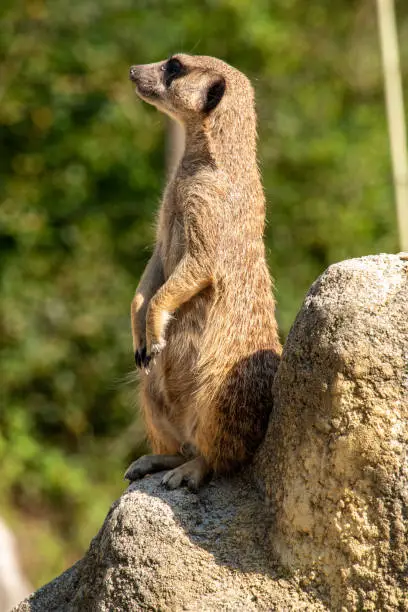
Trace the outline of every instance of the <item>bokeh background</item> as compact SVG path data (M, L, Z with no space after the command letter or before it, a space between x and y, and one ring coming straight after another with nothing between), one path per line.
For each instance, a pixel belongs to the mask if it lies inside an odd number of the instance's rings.
M128 462L142 452L143 444L137 411L129 317L130 301L152 248L154 218L165 180L166 121L158 112L137 100L127 76L129 65L160 60L177 51L216 55L246 72L256 87L260 142L259 157L268 203L267 247L270 267L275 280L281 334L284 339L311 283L331 262L372 253L399 251L384 101L381 62L374 0L273 0L2 0L0 10L0 250L1 296L0 513L17 535L24 568L34 586L41 585L81 556L116 496L125 488L121 477ZM408 95L408 2L398 1L397 12L405 86Z

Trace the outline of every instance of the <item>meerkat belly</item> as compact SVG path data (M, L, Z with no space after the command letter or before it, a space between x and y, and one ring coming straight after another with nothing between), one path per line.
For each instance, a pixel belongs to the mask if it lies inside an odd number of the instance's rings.
M206 327L211 296L205 293L195 298L175 312L167 330L167 346L161 357L161 365L164 397L166 404L169 408L169 418L176 427L183 442L192 442L195 425L195 416L192 408L197 386L196 366L200 353L200 343Z
M208 295L198 295L172 313L166 329L166 347L157 360L156 367L159 375L161 393L164 400L165 411L160 416L160 423L156 424L162 430L171 431L172 437L178 440L180 444L189 443L191 436L191 408L195 387L195 379L194 372L199 353L200 339L206 324L208 306ZM169 279L186 253L184 222L182 216L165 210L162 219L162 257L165 279Z

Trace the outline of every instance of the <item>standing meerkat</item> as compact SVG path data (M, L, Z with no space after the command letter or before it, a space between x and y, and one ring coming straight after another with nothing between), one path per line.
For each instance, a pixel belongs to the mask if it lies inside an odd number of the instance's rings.
M141 279L131 306L132 329L136 363L141 370L141 404L149 440L154 454L141 457L131 464L124 477L132 481L156 471L168 469L162 481L168 488L176 488L184 482L192 489L197 489L211 472L230 472L250 460L265 433L272 404L272 385L281 350L278 335L271 281L266 262L263 238L265 219L265 201L256 159L256 118L253 89L245 75L222 61L211 57L177 54L166 61L130 67L130 76L140 97L181 123L185 131L185 151L180 163L167 185L159 214L155 249Z

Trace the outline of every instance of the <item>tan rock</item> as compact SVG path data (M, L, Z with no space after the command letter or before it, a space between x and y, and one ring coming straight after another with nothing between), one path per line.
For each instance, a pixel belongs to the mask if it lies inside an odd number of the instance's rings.
M168 491L160 485L160 476L155 475L132 485L112 508L101 530L92 543L87 555L69 570L40 590L15 609L21 611L46 612L134 611L138 610L197 611L223 610L252 612L258 610L326 610L312 595L305 594L295 580L282 579L282 573L265 548L269 527L264 515L262 501L248 480L242 477L214 482L197 494L182 490Z
M282 362L275 381L276 402L268 433L257 460L257 468L274 512L274 524L269 536L271 548L288 567L308 571L313 568L328 586L332 609L363 610L408 610L407 540L408 494L408 265L401 257L381 255L343 262L330 267L312 286L285 345Z

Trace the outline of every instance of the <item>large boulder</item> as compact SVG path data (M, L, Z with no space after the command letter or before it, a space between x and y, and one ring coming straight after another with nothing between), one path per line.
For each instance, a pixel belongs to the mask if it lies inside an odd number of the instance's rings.
M69 570L21 604L16 610L36 612L69 612L159 610L176 612L184 610L200 612L210 610L250 611L261 610L322 610L326 609L301 590L294 580L283 579L265 546L268 532L268 522L264 517L262 501L247 478L239 477L229 480L218 480L196 494L183 490L168 491L160 485L160 476L154 475L132 485L111 509L102 529L93 541L86 556Z
M258 456L257 469L273 514L270 547L286 566L310 572L316 581L324 582L329 588L331 605L335 609L360 610L408 610L408 460L408 262L398 256L382 255L346 261L332 266L312 285L287 340L275 382L275 406L268 433Z
M398 256L381 255L343 262L330 267L312 286L288 338L274 386L275 403L268 432L251 470L234 478L215 480L196 495L185 490L167 491L159 485L159 476L148 477L131 487L112 508L102 528L82 560L15 608L19 611L197 610L408 610L407 558L408 476L407 454L408 378L408 263Z

